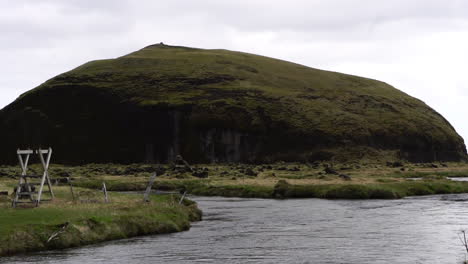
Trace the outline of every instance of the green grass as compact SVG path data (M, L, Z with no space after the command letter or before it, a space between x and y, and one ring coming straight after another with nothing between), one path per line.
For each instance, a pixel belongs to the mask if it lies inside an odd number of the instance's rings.
M468 177L468 171L464 170L462 171L433 171L427 172L419 171L405 172L401 172L394 174L388 174L387 177L396 177L411 178L415 178L444 179L448 177Z
M155 189L169 190L186 190L191 194L207 196L241 197L260 198L313 198L336 199L397 199L409 196L430 195L438 194L461 193L468 192L468 182L455 182L448 180L433 177L418 181L409 180L403 181L399 181L389 178L379 179L370 184L349 182L337 184L290 184L285 180L279 180L275 186L268 186L256 184L225 184L209 180L195 180L191 179L183 180L167 180L161 179L156 182L154 186ZM111 190L118 191L126 191L143 190L146 185L142 183L137 184L120 179L115 181L110 180L108 185ZM78 182L77 185L100 189L102 183L100 180L88 180L82 182Z
M458 193L464 193L468 192L468 183L453 182L447 181L422 181L420 182L410 182L390 183L376 184L360 185L356 184L336 185L291 185L287 190L284 197L291 198L308 198L345 199L395 199L412 196Z
M189 173L179 173L170 169L170 166L162 165L133 164L129 165L111 164L92 164L74 167L52 164L51 173L55 178L57 174L68 172L74 179L73 186L95 189L101 189L104 181L109 191L141 191L146 188L152 169L158 169L165 172L158 175L153 188L163 190L188 191L192 194L214 196L276 198L314 197L321 198L350 198L354 197L363 199L386 198L399 198L414 195L419 195L445 193L457 193L466 191L466 183L448 181L445 177L457 177L466 176L468 172L466 164L457 163L443 164L449 167L429 168L427 164L405 164L406 171L396 170L381 164L360 165L358 169L356 164L335 164L336 169L341 173L348 174L353 179L348 181L342 179L337 175L323 173L326 164L309 165L296 163L279 163L275 164L248 165L244 164L216 164L196 166L200 169L209 171L209 177L205 179L196 178ZM0 190L11 190L15 182L11 180L0 182ZM16 169L11 167L0 167L0 173L7 174ZM276 182L288 181L286 186L275 186ZM254 172L257 176L249 176L244 173L248 171ZM416 181L409 178L422 178Z
M179 196L165 195L153 195L149 203L142 203L142 195L134 195L114 193L110 193L111 203L88 203L72 202L65 187L56 187L58 198L52 203L43 203L39 208L10 208L10 202L0 203L0 255L4 255L39 250L71 247L89 244L107 240L123 238L139 235L174 232L185 230L190 227L190 221L200 220L201 214L195 204L185 199L183 205L178 205ZM48 243L48 238L55 232L61 229L63 225L67 225L65 232L61 233L57 238ZM102 194L97 194L100 199ZM76 192L80 191L79 187Z
M131 180L124 180L126 181L119 180L105 179L106 187L109 191L140 191L145 189L149 181L140 180L140 179L135 181ZM83 179L75 183L75 185L80 187L87 188L98 189L102 188L103 180L97 179Z

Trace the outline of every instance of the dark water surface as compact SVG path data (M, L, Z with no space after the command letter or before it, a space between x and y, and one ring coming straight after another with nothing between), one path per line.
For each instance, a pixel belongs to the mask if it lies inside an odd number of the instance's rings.
M466 257L457 235L460 230L468 227L468 195L458 195L430 196L391 200L365 200L361 201L308 199L292 200L272 200L208 197L193 197L204 212L204 221L195 223L190 231L166 235L149 236L116 241L80 248L58 251L54 251L4 258L0 258L0 263L177 263L357 263L461 263Z

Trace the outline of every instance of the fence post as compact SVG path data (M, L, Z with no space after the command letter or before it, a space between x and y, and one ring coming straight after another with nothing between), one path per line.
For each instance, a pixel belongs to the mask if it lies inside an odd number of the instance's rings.
M103 189L102 189L104 194L105 202L106 203L110 202L109 201L108 198L108 195L106 185L104 181L103 183Z
M148 202L150 201L149 197L151 190L152 187L155 181L157 175L156 171L150 178L150 180L147 186L144 196L144 202Z

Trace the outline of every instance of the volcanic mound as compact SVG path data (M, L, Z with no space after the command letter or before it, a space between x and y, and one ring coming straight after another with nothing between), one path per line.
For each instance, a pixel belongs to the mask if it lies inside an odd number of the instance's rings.
M414 162L443 161L459 161L466 158L466 149L463 140L443 117L424 103L380 81L334 72L320 70L289 62L246 53L223 50L210 50L157 44L115 59L92 61L73 70L59 75L23 95L0 111L0 142L2 146L0 157L4 161L14 161L16 148L53 147L56 154L54 161L63 163L114 162L118 163L171 161L178 153L191 162L253 162L339 160L380 159L401 159Z

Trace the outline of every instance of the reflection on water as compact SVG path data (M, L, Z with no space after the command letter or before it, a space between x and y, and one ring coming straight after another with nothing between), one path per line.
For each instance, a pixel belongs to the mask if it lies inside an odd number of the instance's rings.
M447 177L447 179L454 181L468 181L468 177Z
M465 256L463 249L457 236L457 232L464 228L468 228L468 195L446 195L409 198L398 200L364 200L360 201L307 199L291 200L269 200L255 199L194 197L204 212L204 221L195 223L190 231L173 234L142 237L104 243L87 247L4 258L0 258L0 263L197 263L374 263L461 263Z

